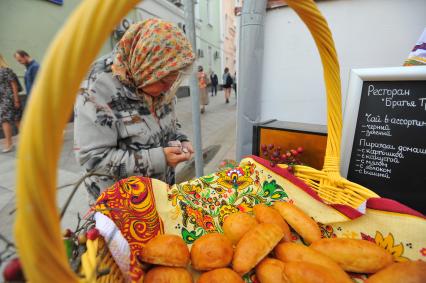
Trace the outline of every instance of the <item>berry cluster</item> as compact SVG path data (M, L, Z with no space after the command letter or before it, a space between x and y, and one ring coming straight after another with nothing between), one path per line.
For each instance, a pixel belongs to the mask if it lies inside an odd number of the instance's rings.
M267 145L263 144L261 146L261 157L262 157L270 161L270 166L274 166L277 164L288 164L288 171L292 173L294 169L293 165L301 165L300 157L303 152L303 148L299 147L296 149L291 149L282 151L280 146L275 147L274 143Z
M81 258L82 254L86 251L86 244L87 240L96 240L100 235L99 230L94 227L94 222L91 220L87 220L83 226L78 225L76 232L73 232L69 229L65 229L62 234L68 258L70 262L72 268L74 272L78 273L81 267ZM19 258L16 257L9 261L8 261L3 270L3 279L7 282L26 282L26 281L21 262ZM106 275L104 273L98 272L98 276ZM80 217L79 220L80 223Z
M62 234L66 250L67 256L73 269L76 273L80 267L80 263L82 254L86 251L86 244L87 240L96 240L100 235L99 230L94 227L94 223L93 219L89 219L87 222L80 227L74 232L69 229L65 229Z

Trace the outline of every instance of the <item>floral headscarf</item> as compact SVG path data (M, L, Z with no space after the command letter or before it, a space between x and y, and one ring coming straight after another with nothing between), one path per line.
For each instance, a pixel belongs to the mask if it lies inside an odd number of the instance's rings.
M119 79L125 85L139 89L158 81L174 71L180 70L192 64L195 58L191 45L181 29L171 23L158 19L149 19L132 25L126 32L117 45L116 52L113 61L112 71Z

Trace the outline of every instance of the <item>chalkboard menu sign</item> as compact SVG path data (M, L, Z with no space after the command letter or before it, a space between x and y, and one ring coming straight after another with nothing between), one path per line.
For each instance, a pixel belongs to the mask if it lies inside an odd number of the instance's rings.
M352 126L354 130L349 162L347 166L347 179L362 185L372 190L382 197L393 199L421 212L426 215L426 72L423 80L400 80L396 77L391 80L362 80L362 86L358 87L359 95L359 105L357 110L356 121ZM346 111L350 111L351 106L347 104Z

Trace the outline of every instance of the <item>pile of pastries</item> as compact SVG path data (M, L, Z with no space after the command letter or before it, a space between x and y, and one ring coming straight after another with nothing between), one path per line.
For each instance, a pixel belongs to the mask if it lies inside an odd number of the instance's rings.
M426 263L422 261L413 261L394 264L392 255L382 248L370 241L342 238L322 239L318 224L296 206L285 202L275 202L271 208L261 203L253 207L253 215L240 212L229 215L224 221L223 228L224 234L214 233L204 235L195 241L190 250L181 238L175 235L159 235L146 244L141 258L143 262L154 265L144 276L144 283L190 283L195 282L187 268L191 265L192 269L202 272L196 283L244 283L242 276L254 269L259 283L334 282L338 283L353 282L346 272L373 274L365 281L371 283L384 282L389 283L398 282L426 282ZM309 246L292 242L290 227L300 235Z

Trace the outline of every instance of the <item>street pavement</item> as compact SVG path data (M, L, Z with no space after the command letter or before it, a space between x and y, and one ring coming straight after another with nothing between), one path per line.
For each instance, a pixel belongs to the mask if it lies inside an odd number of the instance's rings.
M219 92L217 96L211 97L205 113L201 115L202 141L202 146L204 149L210 146L216 145L220 145L220 148L216 155L204 167L204 173L205 175L216 171L221 160L228 159L235 159L236 111L236 100L233 94L229 104L225 104L223 92ZM15 214L11 212L15 209L16 167L16 151L8 153L0 153L0 234L13 242L13 225ZM58 208L62 207L72 190L73 186L62 188L58 187L75 183L81 175L81 171L75 159L73 151L73 124L69 123L64 132L64 141L57 172L58 176L58 184L57 198ZM67 227L74 229L77 219L77 213L84 215L88 210L88 197L86 192L83 188L79 188L70 205L61 223L63 227ZM185 133L192 139L193 133L191 106L191 97L186 97L177 99L176 111L180 122ZM188 166L188 164L180 164L177 169L177 174L179 177L179 171ZM0 240L0 253L3 249L4 243ZM15 141L19 140L19 136L14 138ZM0 140L1 147L4 141Z

